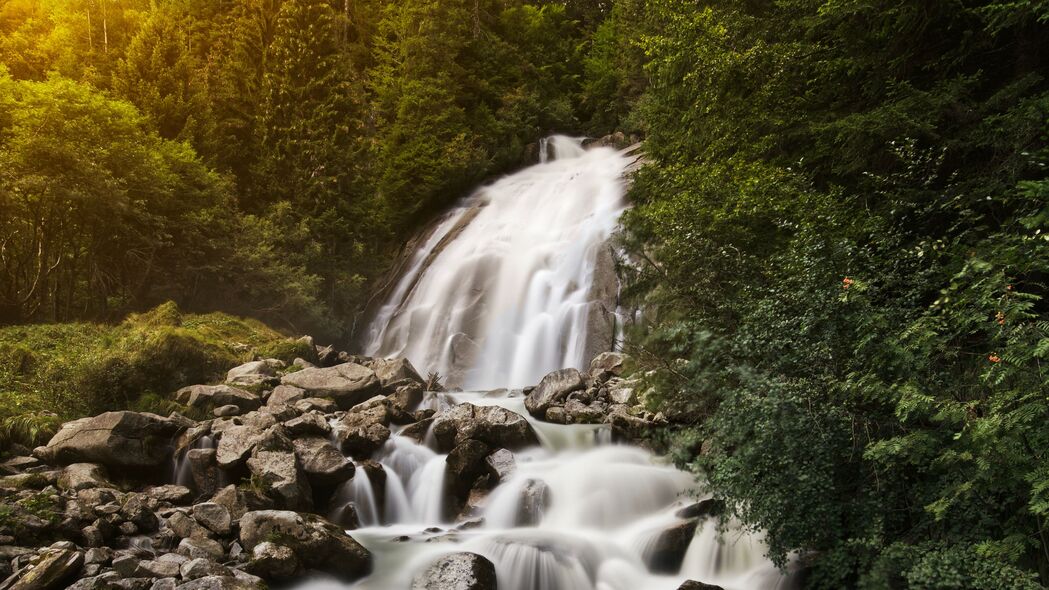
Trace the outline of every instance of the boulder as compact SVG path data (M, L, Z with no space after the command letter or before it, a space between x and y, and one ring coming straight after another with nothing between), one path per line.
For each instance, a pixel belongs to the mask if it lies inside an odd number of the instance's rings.
M680 585L677 590L724 590L724 587L709 584L693 580L687 580Z
M291 437L314 436L327 436L332 429L322 413L314 411L303 414L284 423L284 425Z
M45 447L38 448L34 453L41 459L53 464L58 463L64 464L82 462L98 463L114 469L156 468L169 460L173 452L172 439L184 427L179 422L153 414L125 411L109 412L93 417L67 422Z
M225 417L230 417L239 415L244 412L237 406L235 405L227 405L214 408L213 415L220 418Z
M680 569L689 545L695 533L698 523L698 519L688 519L672 525L659 534L654 543L647 547L643 557L650 570L656 573L671 574L677 573Z
M191 499L192 491L188 488L184 486L172 484L155 486L148 489L147 493L159 502L165 502L177 505L183 504Z
M523 416L498 406L477 406L466 402L436 415L433 422L432 431L442 451L448 451L468 439L481 441L493 447L501 447L514 450L529 446L538 445L538 439L534 431Z
M261 385L275 379L279 370L284 368L284 363L276 359L265 359L246 363L233 368L227 372L226 383L243 387L253 387Z
M178 568L181 575L184 580L193 580L211 576L226 577L232 577L233 573L230 569L207 558L196 558L185 562Z
M378 357L367 362L367 366L372 369L379 380L382 387L386 388L399 381L407 380L421 385L425 383L416 370L408 360L404 358L384 359Z
M269 451L256 448L247 464L253 476L253 483L280 507L293 510L311 510L313 506L311 485L299 465L294 453L285 451Z
M317 570L337 577L345 581L353 581L370 573L373 566L371 554L339 527L316 515L284 511L268 510L249 512L241 519L240 540L245 549L253 552L255 547L266 541L291 549L303 567Z
M259 424L252 424L246 423L241 425L233 425L223 430L217 447L216 460L220 468L230 469L244 462L247 458L257 447L261 447L265 450L274 450L293 451L292 446L283 427L277 426L270 426L266 427Z
M516 464L514 456L509 450L500 448L492 452L484 459L489 473L495 482L503 482L507 481L516 469Z
M473 553L461 552L443 556L432 563L428 568L413 579L411 590L497 590L497 580L495 567L493 563L485 557Z
M623 373L626 356L621 353L615 352L602 352L592 359L589 368L590 377L595 380L602 383L613 377L618 377Z
M201 495L209 495L217 491L220 481L220 476L217 461L217 451L213 449L190 449L185 455L190 467L190 472L194 487Z
M108 477L104 467L93 463L75 463L67 466L63 469L57 480L58 488L65 491L76 491L93 488L113 488L113 484L108 481Z
M387 398L393 407L402 412L413 412L419 405L422 401L424 396L424 385L413 381L404 381L393 385L394 391Z
M297 387L282 384L275 388L267 399L267 405L273 405L292 404L306 397L306 391Z
M370 398L380 390L380 382L373 370L355 363L346 363L327 368L308 368L284 376L281 383L303 389L309 397L319 397L332 399L342 409L347 409Z
M231 405L236 406L242 413L257 409L262 405L261 399L256 395L247 391L226 385L192 385L178 390L175 395L175 400L180 403L196 409L211 410L221 407Z
M181 583L176 588L176 590L259 590L260 587L257 582L239 578L235 576L209 576Z
M294 402L293 407L304 413L316 411L325 414L330 414L335 412L339 409L336 403L329 399L312 397L314 398L305 398L298 401Z
M229 510L223 505L213 502L204 502L193 505L192 514L194 519L209 530L219 535L228 535L231 530L231 516Z
M265 541L252 548L250 560L246 567L249 572L267 579L280 580L293 578L302 568L299 559L291 548L271 542Z
M184 538L179 544L177 550L178 554L188 557L189 559L208 558L216 560L222 560L225 556L225 551L222 545L217 541L207 538Z
M533 390L529 392L525 400L525 406L529 413L540 419L544 418L547 409L553 405L558 405L564 401L570 393L585 389L586 383L584 375L575 368L565 368L547 374Z
M341 450L359 459L367 458L380 448L390 435L389 425L392 417L387 401L381 396L376 396L363 403L357 405L350 409L337 424L335 428L336 438Z
M585 404L578 400L572 399L565 403L563 410L567 423L576 424L598 424L604 421L605 415L599 401L589 404Z
M534 526L539 524L549 504L549 489L546 483L540 480L531 479L526 481L520 492L521 496L518 513L515 520L515 526Z
M46 550L38 562L29 569L23 572L17 581L10 586L7 590L59 590L64 588L78 576L84 564L83 553L72 549Z
M476 481L480 478L487 475L487 466L486 459L490 450L489 446L482 442L471 439L467 439L455 447L448 455L446 459L445 476L445 496L449 502L449 516L453 517L457 515L467 501Z
M339 452L328 439L317 436L312 436L295 439L293 443L296 455L311 484L317 486L334 486L352 477L354 473L354 464Z

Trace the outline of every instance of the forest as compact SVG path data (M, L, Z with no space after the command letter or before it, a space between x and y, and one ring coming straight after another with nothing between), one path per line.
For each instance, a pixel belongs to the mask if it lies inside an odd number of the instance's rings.
M651 442L706 481L731 518L765 534L773 561L803 563L805 588L1026 590L1049 586L1049 365L1049 77L1049 0L0 0L0 327L0 416L42 411L43 382L64 371L64 354L36 354L49 372L32 367L37 329L58 330L57 323L98 322L132 333L154 320L140 313L171 300L187 313L221 312L254 318L284 333L348 343L403 242L474 186L534 161L535 142L553 132L595 136L620 131L643 138L646 164L634 178L620 235L624 298L645 311L622 344L644 376L647 404L670 421ZM156 365L99 371L91 355L76 364L76 387L102 391L91 404L56 408L62 418L134 405L134 395L157 387L133 376ZM236 325L237 337L270 347L276 338L268 327ZM37 402L10 405L31 389Z

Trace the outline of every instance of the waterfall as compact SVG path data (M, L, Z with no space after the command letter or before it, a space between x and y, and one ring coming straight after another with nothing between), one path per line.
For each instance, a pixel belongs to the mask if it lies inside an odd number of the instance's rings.
M416 366L473 386L468 391L426 392L416 410L446 411L458 405L498 406L524 417L536 432L539 446L513 451L513 465L472 509L469 526L448 518L447 455L439 453L432 426L421 443L395 432L371 458L370 471L362 468L337 490L332 518L348 524L353 514L363 527L348 532L375 555L374 573L352 585L314 578L297 585L300 590L408 590L415 576L442 555L466 550L486 557L495 565L499 590L675 590L688 579L719 585L727 590L770 590L788 587L791 581L766 558L763 539L733 523L720 528L714 518L688 517L688 510L705 492L693 474L680 471L644 448L612 443L609 425L561 425L537 421L525 410L522 390L493 388L534 385L549 371L567 366L584 367L590 346L597 253L612 232L624 206L621 176L630 159L625 153L606 148L584 150L579 139L555 136L540 143L540 163L480 190L442 220L413 255L410 265L372 325L370 355L407 355ZM368 475L377 465L386 473L381 497Z
M549 371L566 367L584 368L594 350L587 346L595 331L607 331L606 339L611 340L613 327L603 326L596 314L615 310L615 301L602 301L592 291L597 264L625 206L623 173L634 158L610 148L582 149L581 140L556 135L540 143L540 163L482 188L447 215L413 257L408 269L369 328L369 356L406 356L420 371L436 371L450 383L475 389L532 385Z

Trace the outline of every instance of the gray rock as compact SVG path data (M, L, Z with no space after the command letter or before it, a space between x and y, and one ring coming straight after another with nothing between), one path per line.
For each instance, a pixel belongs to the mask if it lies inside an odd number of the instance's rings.
M461 552L444 556L435 561L422 573L414 579L411 586L412 590L496 590L497 586L496 570L493 563L486 558L473 553Z
M196 520L183 511L179 510L168 516L167 521L167 525L175 534L184 539L206 539L212 536L211 532L200 524Z
M101 487L108 488L114 487L112 483L108 481L108 476L103 466L92 463L75 463L67 466L63 469L57 480L57 485L61 490L72 491Z
M677 590L724 590L724 587L708 584L693 580L687 580L680 585Z
M382 387L385 388L398 381L407 380L417 383L421 385L424 381L416 370L407 359L403 358L388 359L376 358L368 362L367 366L372 369L379 380Z
M172 578L180 575L180 564L169 561L151 560L139 561L133 577L156 578Z
M210 576L181 583L177 586L176 590L260 590L260 586L256 582L243 580L233 576Z
M305 568L315 569L335 576L345 581L353 581L370 573L373 567L371 554L339 527L318 516L287 511L256 511L245 514L241 521L240 540L245 549L251 550L264 541L276 542L290 548Z
M698 523L698 519L688 519L675 524L660 533L655 542L648 546L643 556L644 561L651 571L658 573L671 574L677 573L680 569L689 545L695 533Z
M226 383L237 386L250 387L261 385L276 378L278 370L283 369L285 365L282 361L275 359L266 359L246 363L233 368L227 372Z
M238 406L234 405L224 405L226 406L221 406L214 409L213 415L217 417L230 417L239 415L243 412Z
M294 439L295 453L311 484L319 486L334 486L352 477L354 473L354 464L344 456L328 439L317 436Z
M204 558L196 558L183 563L179 568L181 575L184 580L193 580L208 577L232 577L233 573L230 569L210 559Z
M335 432L340 449L358 459L364 459L370 456L383 445L390 435L389 425L392 417L387 401L381 396L376 396L363 403L357 405L350 409L336 425Z
M247 391L226 385L194 385L179 389L175 395L176 401L195 409L211 410L221 407L231 405L236 406L242 413L257 409L262 405L261 399L256 395Z
M221 560L225 554L225 550L219 542L208 538L185 538L179 544L177 549L178 553L191 559L206 558Z
M344 363L333 367L304 369L284 376L281 383L303 389L309 397L331 398L341 409L348 409L355 405L372 397L380 388L380 382L373 370L355 363Z
M312 397L314 398L305 398L295 402L292 406L303 413L316 411L325 414L330 414L336 412L338 408L337 404L333 401L329 399Z
M213 493L217 488L221 479L217 461L217 449L191 449L187 451L186 458L190 467L190 472L194 487L200 495L208 495Z
M174 437L183 427L179 422L152 414L124 411L104 413L98 416L67 422L45 447L38 448L34 453L39 458L50 463L66 464L80 462L99 463L113 469L132 468L152 468L160 466L171 457Z
M562 403L572 392L585 389L586 383L583 373L573 368L558 370L547 374L540 382L527 396L525 400L526 409L534 416L540 419L544 418L547 409L553 405Z
M278 580L291 578L301 571L301 564L294 551L289 547L268 541L257 544L252 550L250 560L246 568L249 572L265 578Z
M286 451L266 451L256 448L248 462L248 467L261 489L282 508L297 510L311 510L313 505L311 487L294 454Z
M20 578L10 586L8 590L58 590L65 587L72 582L81 570L84 562L83 553L75 550L65 549L45 550L38 562L29 569L21 574Z
M175 578L162 578L154 581L149 590L175 590L177 586L178 582Z
M314 411L303 414L284 423L284 425L291 437L316 436L326 436L330 433L331 428L324 416L321 413Z
M539 524L549 504L549 488L544 481L531 479L527 481L521 491L521 498L514 526L534 526Z
M148 488L147 493L160 502L165 502L180 505L190 500L192 492L189 488L179 485L169 484Z
M599 402L595 402L590 404L585 404L578 400L572 399L565 403L563 410L568 423L575 424L598 424L604 421L605 415Z
M488 474L486 460L490 447L484 443L473 439L467 439L455 447L448 455L446 459L445 476L445 496L449 503L449 517L455 517L465 505L470 497L470 493L478 479Z
M490 474L496 482L503 482L507 481L516 469L516 462L512 452L506 449L500 448L490 453L485 460L488 470Z
M281 385L275 388L265 402L269 406L293 404L298 401L306 398L306 393L303 389L289 385Z
M192 509L193 518L199 523L216 534L224 536L229 534L231 530L231 516L228 509L224 506L220 504L212 502L202 502L194 505Z
M479 440L493 447L501 447L514 450L529 446L538 445L538 439L535 433L524 417L499 406L477 406L468 403L464 403L434 416L432 431L442 451L447 451L468 439Z
M293 450L291 443L282 427L272 426L265 427L254 424L244 424L231 426L222 431L216 454L216 459L218 466L224 469L230 469L243 463L257 447L267 450L272 450L289 452Z
M626 356L621 353L615 352L602 352L592 359L590 364L589 371L591 377L599 382L605 382L611 377L618 377L623 373Z

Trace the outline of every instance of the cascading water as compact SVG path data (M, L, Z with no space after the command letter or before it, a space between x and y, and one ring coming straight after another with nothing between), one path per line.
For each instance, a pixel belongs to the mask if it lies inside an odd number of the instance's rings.
M543 142L540 152L544 161L481 189L448 215L413 257L411 265L369 329L370 341L367 352L371 356L405 356L422 371L436 371L451 383L475 389L532 385L550 371L566 367L584 368L587 358L587 339L598 303L590 292L596 264L624 208L623 172L635 159L611 148L583 149L579 140L557 135Z
M407 355L417 367L451 373L464 368L465 382L484 385L467 392L427 393L418 407L442 412L461 404L496 405L526 417L541 445L514 452L515 469L488 493L467 522L453 522L445 512L446 456L438 453L432 431L417 442L397 431L372 458L387 475L381 493L360 465L356 475L337 491L331 505L334 520L354 513L363 526L348 532L375 555L374 574L349 586L318 577L301 583L300 590L407 590L418 573L443 554L466 551L483 555L495 564L499 590L675 590L688 578L717 585L729 590L761 590L787 587L791 581L765 558L762 537L737 530L720 531L713 520L700 521L693 537L686 509L703 493L693 476L673 468L643 448L613 444L607 425L559 425L538 421L526 412L521 390L482 390L486 387L536 384L547 371L586 363L587 310L596 249L608 238L623 207L621 177L630 159L625 153L603 148L584 151L576 140L556 136L542 144L543 162L485 188L446 218L420 250L373 326L372 354ZM684 526L688 532L671 549L678 557L667 561L665 531ZM466 341L476 344L477 352L466 364L461 356Z

